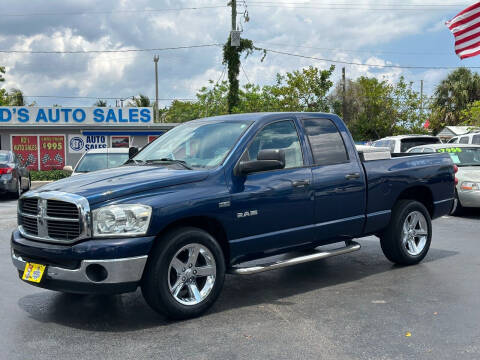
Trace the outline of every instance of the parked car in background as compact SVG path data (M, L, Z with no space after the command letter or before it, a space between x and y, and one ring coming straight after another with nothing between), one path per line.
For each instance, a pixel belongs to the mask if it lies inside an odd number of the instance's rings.
M24 166L16 155L16 154L11 151L0 151L0 193L8 193L13 195L17 198L25 191L29 190L31 186L31 182L29 170Z
M473 144L480 145L480 132L473 132L475 133L464 134L466 135L458 136L454 137L447 142L449 143L470 144Z
M129 148L103 148L101 149L93 149L85 153L78 162L74 169L70 166L65 166L64 170L72 172L72 176L84 173L106 169L114 168L123 165L129 158Z
M452 213L457 214L467 207L480 207L480 145L458 144L439 144L441 145L420 146L409 149L409 153L430 153L434 152L441 153L448 153L454 162L458 167L458 171L456 175L458 182L456 186L455 200Z
M423 135L397 135L399 136L386 137L378 140L373 143L373 147L385 147L389 148L392 153L402 153L413 147L422 145L431 144L440 144L441 142L440 138L435 136Z

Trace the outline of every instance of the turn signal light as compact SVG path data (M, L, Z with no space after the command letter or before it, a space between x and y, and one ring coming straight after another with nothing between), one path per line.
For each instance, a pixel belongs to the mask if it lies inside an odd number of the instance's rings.
M5 167L4 168L0 168L0 175L7 174L11 173L13 170L13 168Z

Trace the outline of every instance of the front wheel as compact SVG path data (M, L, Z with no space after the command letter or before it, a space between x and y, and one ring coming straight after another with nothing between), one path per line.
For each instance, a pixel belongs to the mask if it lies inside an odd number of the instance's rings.
M197 228L185 227L168 233L153 250L149 258L142 283L142 292L147 302L153 309L174 319L184 319L199 316L213 304L221 292L225 274L225 262L222 250L216 241L209 233Z
M419 263L426 255L430 246L432 234L432 227L430 214L422 203L412 200L401 200L395 206L392 212L392 218L386 230L380 237L381 247L384 254L390 261L400 265L411 265Z

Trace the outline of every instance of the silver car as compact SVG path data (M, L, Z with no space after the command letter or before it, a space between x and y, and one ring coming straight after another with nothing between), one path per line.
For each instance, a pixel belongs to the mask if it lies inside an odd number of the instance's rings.
M444 152L449 153L453 161L458 167L458 171L455 175L459 182L456 186L456 201L451 213L460 213L463 208L476 208L480 207L480 145L466 144L437 144L433 145L425 145L414 147L408 150L409 153L419 153Z

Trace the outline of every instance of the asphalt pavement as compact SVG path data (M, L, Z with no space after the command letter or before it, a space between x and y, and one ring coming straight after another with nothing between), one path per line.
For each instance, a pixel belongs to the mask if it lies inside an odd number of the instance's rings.
M434 221L434 232L431 250L422 264L410 267L394 266L386 260L375 237L360 239L362 249L357 252L316 262L245 277L227 276L222 294L212 309L201 318L178 322L167 321L148 307L139 292L114 296L66 295L33 287L20 281L10 259L9 235L16 225L16 201L0 201L0 360L85 359L318 359L480 359L480 212L473 212L461 217L445 217Z

